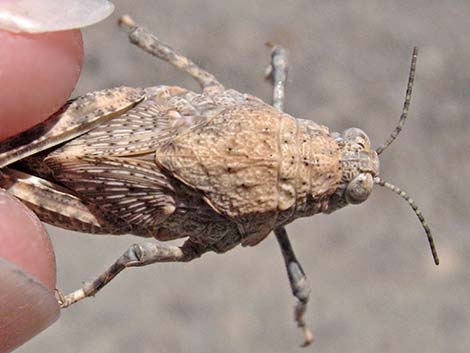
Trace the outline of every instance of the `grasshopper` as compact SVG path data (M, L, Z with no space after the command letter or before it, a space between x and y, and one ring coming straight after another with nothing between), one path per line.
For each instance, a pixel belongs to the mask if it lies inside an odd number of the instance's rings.
M70 101L45 122L0 144L0 185L34 211L42 221L64 228L91 233L116 234L130 233L142 237L154 237L157 241L134 244L94 281L59 299L62 308L95 294L125 268L143 266L159 262L188 262L209 251L223 253L238 245L255 246L274 231L283 255L292 291L297 300L294 317L305 337L305 346L312 342L313 336L304 319L310 291L305 274L291 246L285 226L297 218L322 213L328 214L349 204L360 204L368 198L374 184L390 189L405 199L417 215L427 235L435 263L439 262L430 229L413 200L403 191L379 177L379 155L395 140L404 125L409 108L417 61L417 48L413 52L404 105L399 122L386 142L374 151L367 135L356 127L338 133L309 120L296 119L282 111L287 71L286 51L280 47L273 48L270 74L274 84L272 106L253 96L225 88L216 78L136 24L125 15L120 24L128 28L130 42L191 75L201 85L201 94L175 86L159 86L144 88L121 87L90 93ZM181 246L167 245L166 240L187 238Z

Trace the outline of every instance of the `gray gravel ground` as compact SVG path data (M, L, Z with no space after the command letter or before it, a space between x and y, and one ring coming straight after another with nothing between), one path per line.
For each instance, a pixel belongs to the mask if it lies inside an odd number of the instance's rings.
M126 271L95 298L80 303L63 312L58 323L22 347L17 352L106 353L159 352L470 352L470 243L468 239L470 198L467 184L470 178L469 156L470 66L470 3L466 1L311 1L277 1L259 0L219 1L115 1L117 10L109 20L83 31L86 48L86 61L76 94L118 85L145 86L170 83L197 89L189 78L130 45L115 23L119 15L127 13L216 75L226 86L270 100L271 87L263 78L269 52L263 45L267 41L279 43L289 49L291 66L285 109L296 117L310 118L338 132L353 125L364 129L376 146L383 142L397 122L401 110L412 46L420 46L417 77L409 121L399 140L382 156L382 176L409 191L433 226L442 264L434 267L423 231L408 206L392 193L379 188L364 205L347 208L331 215L299 220L288 227L295 249L308 275L313 292L307 318L317 338L312 348L300 349L301 336L292 319L293 303L281 256L273 236L254 248L237 248L224 255L208 254L190 264L164 264ZM138 238L83 235L50 228L58 260L59 286L65 293L92 279Z

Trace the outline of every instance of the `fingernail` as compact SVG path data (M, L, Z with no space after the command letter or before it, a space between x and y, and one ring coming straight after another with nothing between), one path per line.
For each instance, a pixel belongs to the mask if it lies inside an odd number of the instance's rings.
M14 0L2 0L0 3L0 28L13 32L24 32L33 33L57 31L80 28L97 23L109 16L114 11L114 5L108 1L104 0L61 0L59 10L57 0L24 0L20 1Z

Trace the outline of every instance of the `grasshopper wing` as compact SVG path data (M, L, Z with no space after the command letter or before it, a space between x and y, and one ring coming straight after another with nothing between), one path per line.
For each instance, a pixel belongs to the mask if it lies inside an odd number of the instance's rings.
M0 168L4 167L26 157L73 139L89 131L101 123L121 114L132 108L145 98L145 92L141 89L125 87L117 87L119 88L108 89L87 94L67 103L56 113L44 122L24 132L5 141L0 144Z
M152 236L156 234L159 225L175 211L174 189L170 178L160 171L154 160L155 149L158 144L204 120L205 114L217 108L199 95L177 87L157 86L145 90L146 100L122 114L100 124L90 131L68 142L54 150L41 160L52 173L51 178L70 189L83 200L99 209L103 215L112 216L108 218L107 228L119 229L128 226L131 233L144 236ZM201 101L206 103L202 106Z

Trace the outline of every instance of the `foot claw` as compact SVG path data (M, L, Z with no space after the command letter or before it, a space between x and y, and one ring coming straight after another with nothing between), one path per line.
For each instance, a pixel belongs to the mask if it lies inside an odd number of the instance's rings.
M300 345L302 346L300 347L307 347L312 344L312 343L314 340L313 334L312 333L308 327L304 326L302 327L305 339L304 343Z
M265 70L264 77L267 80L272 80L273 76L272 77L274 69L272 63L272 61L266 68ZM265 46L271 49L271 55L278 46L275 44L269 41L265 43Z
M271 80L272 79L273 69L272 65L270 63L266 68L264 74L264 79L269 80Z
M135 21L128 15L127 14L122 16L121 16L118 21L118 25L122 27L127 27L125 28L131 29L135 27L136 25Z
M54 289L56 290L54 290L57 301L60 307L62 308L62 306L65 301L65 297L61 291L57 288Z
M306 324L304 318L305 313L307 308L307 306L305 302L299 301L296 306L295 311L295 320L297 323L298 327L302 329L304 336L305 340L301 347L306 347L310 345L314 340L313 334Z
M85 292L82 290L78 290L69 294L64 296L60 290L56 289L55 291L57 299L58 302L61 309L64 309L75 303L80 300L86 297Z

